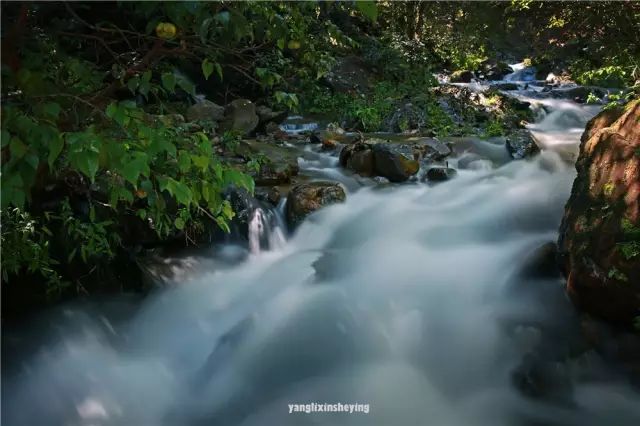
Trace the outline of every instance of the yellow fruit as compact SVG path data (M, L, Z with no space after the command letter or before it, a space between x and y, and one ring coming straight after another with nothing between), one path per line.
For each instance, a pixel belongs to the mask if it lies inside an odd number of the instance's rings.
M158 37L165 39L172 39L176 34L176 28L174 24L161 22L157 24L155 31Z
M301 47L301 43L299 41L291 40L288 44L288 48L294 50L298 49Z

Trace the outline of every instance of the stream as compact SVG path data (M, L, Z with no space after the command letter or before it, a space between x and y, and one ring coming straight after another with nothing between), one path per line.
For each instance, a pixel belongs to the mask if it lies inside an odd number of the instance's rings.
M448 162L459 171L455 179L435 185L413 182L400 185L380 184L339 169L336 157L309 146L299 148L301 173L312 179L339 180L347 189L347 202L317 211L288 237L281 220L265 222L259 217L249 231L254 237L251 251L232 245L210 249L179 261L191 267L142 303L123 297L63 307L47 314L21 335L27 355L2 354L7 366L3 372L3 424L10 426L56 425L75 426L137 425L148 426L251 425L430 425L439 426L640 425L640 394L626 381L624 375L591 350L570 357L579 341L579 318L564 293L564 279L554 270L532 270L530 265L545 244L556 240L558 228L575 174L573 162L584 125L600 108L544 96L532 84L511 94L536 104L541 113L530 129L544 151L531 160L507 161L503 142L469 138ZM369 413L290 413L289 404L367 404ZM261 247L259 238L269 231L269 243ZM264 213L281 216L283 207Z

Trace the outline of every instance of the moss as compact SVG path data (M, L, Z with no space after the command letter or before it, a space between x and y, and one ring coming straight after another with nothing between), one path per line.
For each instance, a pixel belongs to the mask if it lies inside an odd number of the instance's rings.
M605 196L609 197L612 195L615 188L615 186L613 182L607 182L603 187L603 192Z

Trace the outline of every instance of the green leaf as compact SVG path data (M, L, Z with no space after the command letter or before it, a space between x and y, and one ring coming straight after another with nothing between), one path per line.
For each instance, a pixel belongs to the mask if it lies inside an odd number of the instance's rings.
M24 144L20 138L15 137L10 140L10 150L12 159L19 159L24 156L28 149L27 145Z
M223 73L221 65L219 63L215 63L215 68L218 75L221 81L223 80Z
M1 147L3 148L9 144L10 140L11 137L9 132L7 130L3 129L1 133L0 139L1 143Z
M214 63L210 62L208 59L204 59L201 65L202 71L204 76L208 81L208 79L213 72L214 70Z
M177 80L177 85L185 91L195 97L196 93L195 92L195 87L193 83L187 79L185 78L180 78L178 79Z
M42 111L44 115L48 118L52 120L57 120L61 111L61 108L59 104L54 102L48 102L42 105Z
M377 16L378 12L377 7L375 1L356 1L356 7L365 17L374 22L377 20Z
M49 140L49 146L48 163L50 168L52 168L55 161L59 156L64 146L64 141L61 135L59 133L56 137Z
M148 161L148 157L146 153L140 152L135 152L125 164L123 168L119 170L123 177L129 182L133 185L136 186L140 175L144 175L147 176L150 172Z
M84 150L86 151L77 152L70 156L70 161L71 165L79 170L89 178L93 182L98 169L99 154L91 150Z
M152 77L152 73L151 70L148 70L144 72L142 76L142 80L140 81L144 82L149 83Z
M163 73L161 77L163 87L169 92L172 93L175 91L176 81L175 75L172 73Z
M285 39L283 38L281 38L277 40L277 46L280 50L284 50L285 46Z
M130 90L132 94L136 94L135 93L140 84L140 80L139 77L135 76L135 77L130 78L127 83L127 86L129 90Z
M184 173L188 172L191 166L191 156L186 151L182 150L181 150L178 155L178 164L179 170L183 173Z
M175 227L179 230L180 230L184 229L185 225L185 223L183 219L179 217L177 217L174 222Z

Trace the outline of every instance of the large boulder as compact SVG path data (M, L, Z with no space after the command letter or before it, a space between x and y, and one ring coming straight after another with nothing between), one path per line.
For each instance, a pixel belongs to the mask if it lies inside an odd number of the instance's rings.
M398 107L383 123L382 127L385 131L394 132L405 132L419 129L425 127L426 121L426 114L425 109L411 103L406 103Z
M238 99L231 102L225 109L225 116L223 124L223 129L238 131L244 135L248 135L255 130L259 122L259 118L256 112L255 104L248 100L244 99Z
M419 162L414 159L413 152L410 146L394 144L381 143L373 145L374 168L377 175L385 177L392 182L401 182L405 181L418 172L420 167Z
M210 101L206 100L203 100L189 107L186 112L186 118L189 122L198 121L211 121L218 122L224 119L225 108Z
M359 92L364 92L369 90L371 86L372 76L371 67L366 64L363 59L357 56L347 56L338 59L332 70L324 76L323 81L331 90L338 93Z
M628 325L640 315L640 101L635 100L616 113L605 111L590 122L582 137L579 157L576 164L577 174L560 228L559 247L561 266L567 279L567 292L578 307L594 315L610 321Z
M289 192L286 205L286 216L289 226L293 228L298 225L310 214L320 209L325 206L345 201L346 195L343 187L339 183L323 181L317 181L295 185Z

